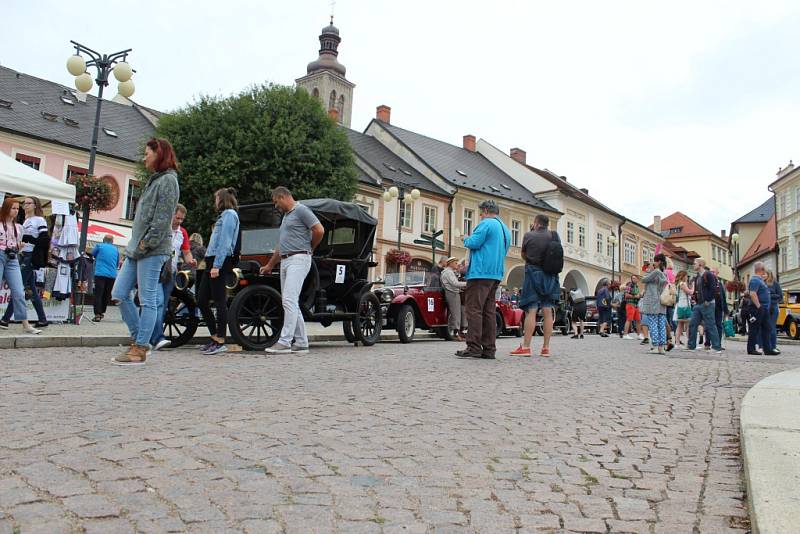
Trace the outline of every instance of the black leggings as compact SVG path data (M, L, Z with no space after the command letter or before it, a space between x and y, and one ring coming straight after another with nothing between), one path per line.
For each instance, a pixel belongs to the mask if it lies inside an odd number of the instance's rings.
M232 258L227 256L219 272L219 276L211 279L210 272L213 267L214 257L205 258L206 268L198 289L198 305L209 331L210 335L225 339L227 323L227 297L225 283L228 274L232 272L233 266ZM216 319L209 303L213 298L216 308Z

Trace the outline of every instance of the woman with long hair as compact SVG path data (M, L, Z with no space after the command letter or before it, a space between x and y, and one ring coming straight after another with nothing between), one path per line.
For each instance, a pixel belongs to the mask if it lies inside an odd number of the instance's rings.
M25 292L19 260L19 256L23 242L23 227L16 222L19 211L19 202L12 198L6 198L0 209L0 278L6 281L10 294L10 301L14 306L13 310L14 318L22 323L23 331L28 334L38 334L42 331L31 326L27 318L27 307L25 303ZM7 322L5 328L9 328Z
M25 197L21 203L25 214L25 220L22 226L22 242L18 257L25 293L30 295L30 299L37 314L36 329L49 326L40 295L36 286L36 269L34 265L34 247L42 235L46 238L48 231L47 223L43 216L43 211L39 199L35 197ZM0 328L7 328L14 310L14 304L13 300L9 302L5 313L0 321Z
M125 259L112 290L112 299L119 302L121 314L134 341L127 352L114 358L111 362L118 365L143 365L150 351L149 341L158 318L158 304L163 292L160 282L162 269L171 256L173 235L172 222L179 198L179 191L177 171L178 166L173 148L167 140L154 138L147 141L144 151L144 165L151 174L141 193L135 214L130 241L124 252ZM132 297L132 291L137 285L141 313L137 310Z
M692 311L691 296L694 291L693 285L690 284L687 270L682 270L676 274L675 282L677 297L673 319L676 324L675 337L674 343L678 345L683 343L681 339L684 331L688 332L688 325L691 318Z
M666 267L666 257L662 254L656 254L652 263L647 266L648 271L641 279L644 289L639 305L642 315L642 322L648 325L649 335L651 343L650 353L663 354L667 345L666 332L666 308L661 302L660 297L662 292L667 284L667 278L663 271Z
M215 206L219 214L213 229L206 252L205 261L206 269L198 289L198 306L209 330L211 341L200 350L204 355L214 355L228 351L225 343L227 320L227 297L225 283L226 276L231 274L234 268L233 257L239 233L238 203L235 188L222 188L215 192ZM212 298L216 307L216 317L209 304Z

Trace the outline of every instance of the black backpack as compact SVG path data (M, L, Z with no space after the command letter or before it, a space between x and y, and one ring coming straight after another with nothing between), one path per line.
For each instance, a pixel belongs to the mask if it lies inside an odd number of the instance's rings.
M564 254L562 245L559 240L556 239L557 234L555 232L551 232L552 238L549 242L544 251L540 265L543 271L548 274L556 275L562 272L564 263Z

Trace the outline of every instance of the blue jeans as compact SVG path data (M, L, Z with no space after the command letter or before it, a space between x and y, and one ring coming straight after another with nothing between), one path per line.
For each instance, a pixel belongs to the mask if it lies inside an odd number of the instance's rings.
M696 348L698 325L702 322L704 329L704 335L710 338L712 349L716 351L721 350L719 335L716 324L715 312L716 304L712 301L709 303L704 303L695 305L692 310L692 316L689 325L689 335L687 343L687 348L692 350Z
M777 349L777 321L779 314L779 307L775 306L770 308L769 319L770 321L769 338L770 341L769 350L773 351Z
M750 316L755 318L755 321L749 323L749 329L747 345L748 352L755 352L758 346L765 351L769 352L771 349L767 344L769 341L769 311L762 306L752 311Z
M24 287L19 262L17 258L9 260L6 255L5 251L0 250L0 278L5 280L9 288L11 295L11 300L9 303L13 302L14 308L14 316L15 320L20 321L27 320L27 308L24 297Z
M154 346L160 341L164 339L164 322L169 304L169 300L175 284L175 272L173 269L173 275L170 281L161 285L163 292L160 296L157 309L157 315L158 319L153 329L152 335L150 339L150 344Z
M35 270L32 265L32 257L29 252L28 254L19 254L18 257L20 264L21 275L23 283L23 288L30 288L32 292L31 299L33 306L37 314L38 321L43 323L47 321L42 301L35 283L36 279ZM14 304L13 300L9 304L2 318L3 322L8 322L14 312ZM25 312L27 317L27 306Z
M126 258L115 282L112 292L112 299L118 301L122 317L128 328L130 334L137 346L147 346L158 318L158 304L162 290L159 278L163 264L169 259L169 255L157 255L135 260ZM137 285L141 314L133 302L132 294Z

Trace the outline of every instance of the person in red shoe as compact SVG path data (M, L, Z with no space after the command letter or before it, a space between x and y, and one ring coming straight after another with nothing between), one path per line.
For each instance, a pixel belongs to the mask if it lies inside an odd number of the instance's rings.
M530 347L538 313L542 314L544 339L540 355L547 358L550 354L549 345L552 334L554 317L553 310L559 303L560 295L560 286L558 275L545 272L542 265L546 252L551 241L561 242L557 232L549 230L549 219L546 215L540 214L535 217L533 229L526 233L523 239L522 250L521 254L526 263L524 282L519 307L525 311L524 335L522 344L510 354L512 355L530 357L531 353Z

